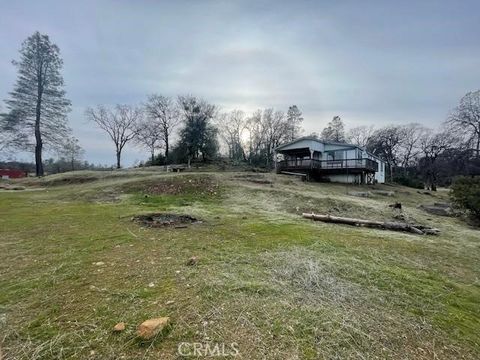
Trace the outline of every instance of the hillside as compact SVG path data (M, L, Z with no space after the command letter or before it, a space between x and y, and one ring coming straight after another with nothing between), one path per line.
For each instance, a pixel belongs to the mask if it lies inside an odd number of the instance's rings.
M296 359L341 358L475 359L480 357L480 233L457 218L431 215L417 206L446 201L448 194L444 190L430 195L400 186L377 185L374 189L394 191L393 197L376 194L366 198L348 195L353 192L370 191L372 187L321 183L304 183L289 176L243 172L189 172L174 174L145 169L108 172L80 172L19 181L14 184L26 190L0 190L0 323L1 349L6 359L94 358L159 359L179 358L178 347L180 343L238 344L239 359ZM428 236L315 222L302 218L302 212L311 212L387 221L400 219L433 226L440 230L440 236ZM132 217L152 213L166 213L188 215L196 219L195 223L148 227ZM136 336L137 325L148 318L169 316L172 324L152 341L141 341ZM118 334L112 331L113 325L125 321L126 329ZM387 205L394 202L402 202L402 214ZM191 256L197 257L193 266L186 265Z

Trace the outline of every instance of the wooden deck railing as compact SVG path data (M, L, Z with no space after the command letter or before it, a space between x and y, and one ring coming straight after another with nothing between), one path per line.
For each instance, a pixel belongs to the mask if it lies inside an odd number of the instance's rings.
M284 160L277 163L277 168L281 170L282 169L300 169L304 170L313 169L363 169L371 171L378 171L378 163L373 160L364 158L362 159L352 159L330 160L301 159Z

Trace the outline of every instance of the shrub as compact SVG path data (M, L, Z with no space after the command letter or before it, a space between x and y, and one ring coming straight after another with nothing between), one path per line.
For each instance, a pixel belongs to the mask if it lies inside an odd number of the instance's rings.
M405 176L396 176L393 181L401 185L418 189L422 189L424 188L424 184L422 180L415 177Z
M480 177L458 177L454 182L451 187L451 192L450 196L454 204L463 209L469 212L471 216L477 220L480 220Z

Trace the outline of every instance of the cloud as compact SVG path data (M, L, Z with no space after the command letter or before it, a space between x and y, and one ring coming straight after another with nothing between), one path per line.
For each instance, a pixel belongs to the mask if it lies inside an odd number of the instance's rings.
M252 111L258 108L273 107L286 110L291 104L297 104L304 113L306 131L319 131L335 115L340 115L350 125L419 122L429 126L438 126L465 92L478 88L480 83L480 46L478 42L480 2L471 0L459 1L408 1L396 2L374 1L185 1L97 1L67 2L48 0L40 2L2 0L2 21L0 25L0 98L6 99L15 81L15 69L9 62L17 56L21 42L36 30L46 33L60 46L65 65L64 74L68 95L74 106L70 119L73 129L86 151L89 161L114 163L113 148L105 134L86 122L83 114L85 107L98 104L139 103L145 100L147 95L154 92L172 96L189 93L204 97L225 110L236 109ZM125 163L148 157L142 150L131 147L125 151Z

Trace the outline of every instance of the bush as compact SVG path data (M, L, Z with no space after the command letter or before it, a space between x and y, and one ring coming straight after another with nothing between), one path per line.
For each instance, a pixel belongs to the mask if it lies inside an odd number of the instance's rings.
M414 177L404 176L398 176L394 178L394 182L401 185L418 189L424 189L424 184L422 180Z
M454 182L451 187L451 192L450 196L454 204L463 209L469 212L470 215L476 220L480 220L480 177L458 177Z

